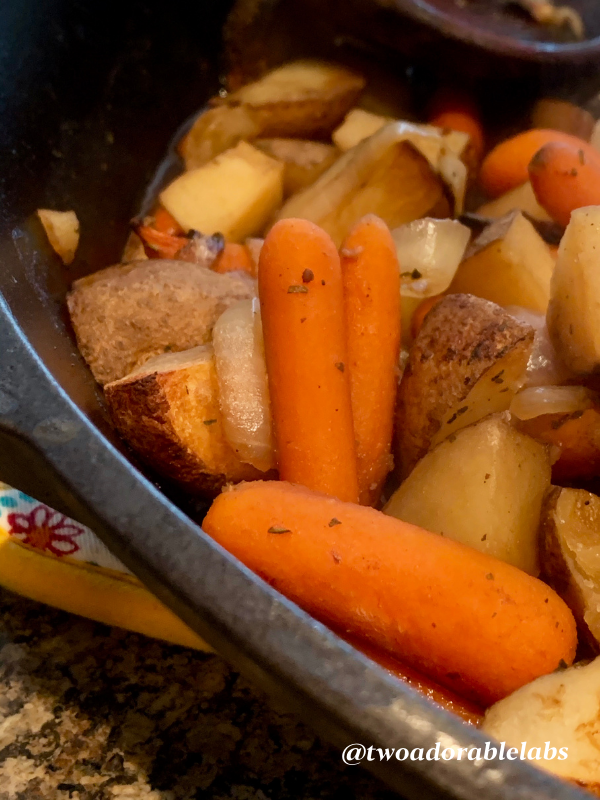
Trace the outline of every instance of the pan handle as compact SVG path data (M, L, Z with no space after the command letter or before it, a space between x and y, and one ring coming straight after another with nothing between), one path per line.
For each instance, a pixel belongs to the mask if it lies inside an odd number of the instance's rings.
M150 484L99 432L70 400L31 348L0 295L0 448L0 476L91 528L155 595L238 669L296 711L329 740L343 748L354 742L370 747L430 751L439 740L455 747L485 749L485 740L480 733L398 681L270 587L219 546ZM490 760L476 765L471 761L369 760L364 763L406 797L424 800L459 797L463 800L571 800L587 796L575 788L522 762Z

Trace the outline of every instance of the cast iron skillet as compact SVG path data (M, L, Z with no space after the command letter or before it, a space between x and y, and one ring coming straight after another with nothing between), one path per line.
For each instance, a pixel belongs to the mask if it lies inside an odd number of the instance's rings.
M178 4L140 0L118 3L107 0L2 0L0 12L0 291L0 477L92 527L103 540L164 602L238 668L302 713L321 733L342 747L354 741L381 747L431 748L435 745L483 746L484 737L385 673L277 593L214 543L120 452L107 423L91 376L79 357L63 315L64 290L73 278L117 261L130 216L138 209L142 190L178 124L217 89L217 56L227 3ZM409 798L458 797L471 800L565 799L583 796L579 791L519 762L374 762L366 763ZM40 206L77 209L82 225L81 250L75 270L64 270L45 244L30 216Z

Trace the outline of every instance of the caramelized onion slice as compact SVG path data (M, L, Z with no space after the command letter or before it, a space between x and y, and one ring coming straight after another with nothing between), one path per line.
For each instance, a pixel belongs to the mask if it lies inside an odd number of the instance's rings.
M563 414L584 411L595 405L596 395L584 386L539 386L526 388L513 398L509 411L520 420L527 420L547 414Z
M463 257L470 238L470 230L458 221L446 219L423 218L399 227L392 231L400 264L402 283L402 296L422 299L444 292L450 284Z
M261 471L267 471L275 467L267 376L262 339L259 308L257 300L242 300L224 312L218 320L213 331L213 340L224 430L227 440L243 462L251 464Z

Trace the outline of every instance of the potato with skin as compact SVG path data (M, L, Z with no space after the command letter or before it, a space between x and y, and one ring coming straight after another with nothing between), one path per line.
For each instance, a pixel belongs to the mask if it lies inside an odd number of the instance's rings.
M150 259L109 267L76 281L67 297L68 307L80 350L100 385L123 377L152 357L167 352L182 351L208 342L216 319L232 304L256 295L256 281L241 274L218 274L202 266L177 260Z
M446 217L450 212L444 184L424 153L429 148L437 149L439 143L437 135L422 136L414 134L413 127L402 123L395 123L387 126L343 155L312 185L289 199L277 215L277 220L288 218L308 219L323 228L339 246L352 225L369 212L381 217L391 229L426 215ZM413 134L420 143L418 148L411 138Z
M396 422L396 460L401 478L406 478L417 463L431 447L461 429L493 413L507 410L514 395L523 383L528 360L533 346L534 329L512 317L497 305L470 295L449 295L442 299L428 314L412 347L399 389Z
M467 545L515 566L534 576L539 574L538 543L538 530L543 499L550 486L551 470L548 449L512 427L506 413L488 417L446 439L422 458L383 509L385 513Z
M168 353L151 359L139 369L104 387L106 400L114 423L120 434L138 455L160 473L188 491L214 497L226 483L260 479L268 475L240 461L228 443L224 433L222 416L220 411L217 376L212 345L204 345L178 353Z
M185 172L168 185L161 193L160 200L165 209L171 214L185 231L194 230L209 236L219 232L230 242L241 242L247 237L260 233L277 208L282 204L284 165L242 140L237 146L228 150L197 169Z
M580 664L540 677L494 705L486 712L482 727L482 732L506 743L505 752L514 747L519 755L526 741L526 755L530 763L571 781L598 794L600 789L600 657L590 663Z
M551 339L558 354L572 371L579 374L591 374L600 370L600 272L598 268L598 261L600 250L600 206L591 206L574 210L560 245L555 270L552 278L550 302L547 313L547 324Z
M236 107L240 105L253 116L262 137L327 138L349 109L354 105L365 85L365 81L362 76L344 67L318 60L300 60L285 64L269 72L258 80L239 89L223 98L217 97L211 102L216 106Z
M515 305L545 313L550 299L550 284L554 267L554 260L548 247L532 225L519 211L508 214L487 227L469 249L451 284L450 291L470 293L504 306Z
M197 169L227 150L234 147L242 140L249 141L260 135L261 130L255 115L244 106L220 106L203 111L195 121L191 128L178 145L178 151L184 160L186 170Z
M252 144L269 156L283 163L284 167L283 178L283 196L286 198L306 188L312 184L336 161L340 154L336 147L328 144L307 140L275 138L271 139L258 139Z
M584 490L557 487L548 495L542 516L540 540L543 577L569 605L583 634L596 652L600 652L600 498Z

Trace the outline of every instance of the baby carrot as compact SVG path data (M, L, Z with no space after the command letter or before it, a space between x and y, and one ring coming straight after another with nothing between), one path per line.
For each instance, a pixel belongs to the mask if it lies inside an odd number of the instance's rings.
M284 219L275 224L267 236L260 254L258 278L267 371L280 477L353 503L358 501L358 483L347 355L342 278L338 253L330 237L314 223L299 219Z
M339 636L347 641L356 649L381 666L389 673L400 680L406 683L420 693L440 706L458 715L465 721L478 728L483 720L484 709L460 696L407 666L395 658L365 642L340 631L335 631Z
M465 92L453 88L445 87L436 94L431 104L429 120L430 124L445 129L450 129L465 132L470 136L474 162L479 163L484 150L484 134L479 111L472 97Z
M556 414L546 414L520 423L519 427L530 436L547 444L554 445L560 449L560 454L552 469L552 477L554 482L592 479L600 474L600 408L596 407L572 413Z
M423 300L417 307L413 313L410 326L413 339L417 336L423 324L425 318L429 312L443 297L443 295L434 295Z
M541 148L533 157L529 166L529 176L538 202L556 222L566 227L570 221L571 211L581 207L600 204L600 152L589 153L589 148L583 150L581 143L571 144L563 142L552 142Z
M551 142L563 142L582 149L587 154L594 154L594 148L588 143L574 136L558 131L546 129L533 129L517 135L498 144L484 159L479 175L481 186L486 193L493 197L503 194L529 180L528 170L529 164L536 153L545 145Z
M188 241L186 237L157 230L153 227L148 225L142 225L135 228L135 231L142 240L146 254L150 258L158 258L173 259L181 249Z
M340 251L345 308L348 349L348 363L357 457L359 501L367 505L376 505L387 475L393 467L391 452L394 412L397 389L399 354L401 333L400 296L400 272L394 242L386 223L374 215L368 215L355 224L347 236Z
M154 218L153 227L158 231L169 234L176 235L183 235L185 232L173 216L162 206L159 206L154 213Z
M245 565L267 580L272 586L325 623L364 640L461 695L487 706L541 675L573 661L577 642L575 622L569 609L552 589L516 568L480 552L367 507L348 503L286 483L270 481L241 484L215 499L203 523L204 530Z
M255 277L255 272L254 265L247 247L241 244L233 243L226 243L224 249L216 260L212 267L213 271L220 273L224 273L234 271L243 271Z

